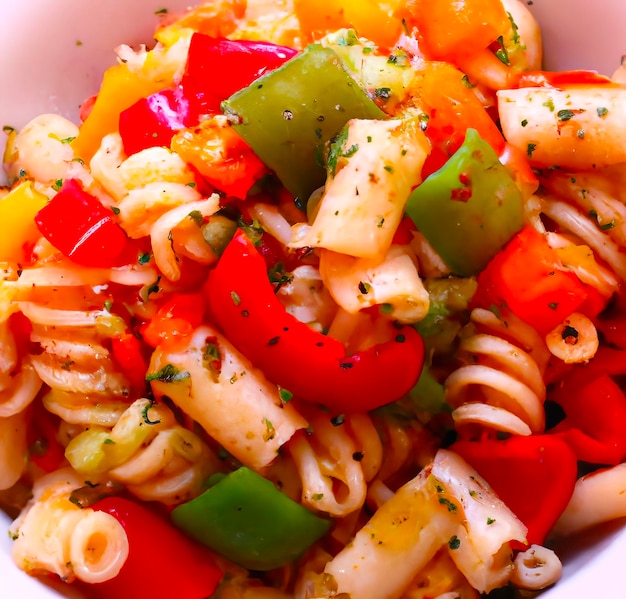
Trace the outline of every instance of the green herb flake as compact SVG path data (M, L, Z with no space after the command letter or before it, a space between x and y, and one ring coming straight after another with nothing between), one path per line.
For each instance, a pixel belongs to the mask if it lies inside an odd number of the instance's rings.
M528 121L527 119L523 119L520 124L521 124L522 127L526 127L528 125Z
M199 227L201 227L203 223L203 217L202 213L198 210L192 210L187 216Z
M114 445L115 443L115 441L114 440L110 438L107 438L102 442L106 445Z
M446 498L444 497L439 497L438 500L439 503L446 506L449 512L456 512L458 508L457 505L452 502Z
M278 292L283 286L290 283L293 279L293 274L289 272L285 271L283 264L279 262L273 267L269 269L268 274L270 282L274 285L274 293Z
M393 173L394 171L394 169L392 165L386 165L382 168L384 168L384 170L390 173Z
M527 144L527 155L530 159L532 156L532 155L536 148L536 144L532 143L528 143L530 144Z
M197 185L194 181L186 183L186 187L187 186L191 188L196 188L197 186Z
M491 525L497 521L494 518L488 517L486 521L487 526L488 525Z
M598 107L596 110L598 116L601 118L605 117L608 113L609 112L608 108L604 107Z
M162 8L155 10L154 14L157 15L164 15L168 14L168 9L166 8Z
M276 432L274 427L272 423L269 419L265 418L264 417L263 422L266 428L266 430L263 436L263 441L267 442L274 439Z
M550 302L548 305L549 308L553 310L556 310L558 307L558 302Z
M113 214L118 215L120 214L120 208L116 206L111 206L111 212L112 210Z
M71 136L69 137L58 140L63 144L69 144L73 142L76 138L75 136Z
M63 184L63 179L58 179L52 184L52 188L56 191L58 192L61 188Z
M107 312L111 312L113 305L113 301L111 300L106 300L104 303L104 308Z
M176 382L184 380L190 377L190 373L187 371L182 371L170 363L168 363L157 372L146 374L145 380L148 382L156 380L156 381L168 383Z
M455 550L459 549L461 542L459 538L455 535L454 535L448 540L448 545L451 550Z
M519 34L519 29L511 13L507 11L507 16L511 24L512 32L510 39L512 43L516 45L520 44L521 40Z
M381 314L385 315L389 315L393 313L393 305L390 303L384 303L380 305L379 310Z
M9 134L15 131L15 128L9 125L5 125L2 127L2 131L7 134Z
M348 125L341 130L341 132L334 138L329 150L326 164L331 177L334 177L336 174L342 159L346 159L352 157L359 149L358 144L354 144L346 149L344 147L348 139L349 131Z
M141 413L142 417L144 423L148 425L153 425L160 424L161 420L159 419L154 421L150 419L148 414L149 410L153 407L153 403L151 402L150 402L143 408Z
M391 94L391 89L392 88L386 87L375 88L374 93L375 97L385 99L385 100L390 98Z
M231 291L230 295L232 301L235 306L239 306L241 302L240 296L234 291Z
M575 116L575 112L571 110L567 109L562 109L557 112L557 116L558 120L563 122L567 121L571 119Z
M475 84L472 83L469 78L468 75L464 75L461 80L464 85L469 89L471 89L475 87Z
M72 368L71 367L76 363L72 360L66 360L61 366L62 369L68 371Z
M315 501L320 501L322 498L323 500L324 495L323 493L317 493L312 495L312 499Z
M161 277L162 276L158 276L157 281L156 281L147 288L146 293L146 298L148 298L153 294L158 293L160 290L159 284Z
M358 288L360 293L364 295L367 295L371 290L371 286L370 284L366 282L360 281L358 284Z
M510 61L507 51L504 46L504 41L501 35L497 40L498 46L499 46L495 53L496 57L504 64L509 67Z
M339 426L345 423L345 415L343 414L339 414L338 416L332 417L330 421L333 426Z
M213 376L214 380L217 381L222 369L222 355L216 337L208 337L202 351L202 359L203 367L209 371Z
M147 264L150 260L151 258L151 254L149 253L145 253L140 252L138 255L137 260L138 264L143 265Z
M278 388L279 397L282 403L288 403L293 397L293 393L286 389L281 387Z
M599 228L604 231L612 229L616 226L615 220L614 219L604 224L599 224Z

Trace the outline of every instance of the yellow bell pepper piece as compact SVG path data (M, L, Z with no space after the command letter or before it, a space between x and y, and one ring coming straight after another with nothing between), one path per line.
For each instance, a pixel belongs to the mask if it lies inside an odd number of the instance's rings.
M92 109L85 121L81 125L79 134L72 143L76 156L87 162L91 159L100 146L102 140L105 135L118 131L119 116L121 112L131 106L139 100L172 85L174 73L163 73L156 69L152 68L152 62L147 59L146 64L141 71L132 71L127 64L121 63L111 67L105 71L99 93Z
M46 204L48 200L45 195L35 190L31 182L27 180L16 187L0 200L0 261L22 263L28 260L28 248L33 245L41 236L34 221L35 216Z

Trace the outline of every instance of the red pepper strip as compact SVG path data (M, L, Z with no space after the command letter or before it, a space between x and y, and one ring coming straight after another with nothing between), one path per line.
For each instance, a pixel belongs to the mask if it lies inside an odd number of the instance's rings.
M181 81L193 106L193 111L202 114L219 114L221 102L248 85L265 73L275 69L297 54L297 50L268 42L247 40L231 40L220 38L215 38L197 32L192 35L184 76Z
M148 367L148 362L144 347L140 340L131 333L125 333L116 336L111 339L112 353L113 358L129 381L132 387L138 391L145 392L146 383L145 378Z
M581 377L571 377L549 398L560 404L566 414L565 419L560 422L551 430L552 434L565 440L573 449L580 461L604 465L614 465L620 463L626 456L626 398L620 388L609 375L603 374L581 384Z
M570 500L577 477L577 463L575 454L567 443L555 436L547 435L509 437L505 440L458 441L450 447L468 462L489 484L495 492L528 528L527 538L528 544L541 544Z
M147 148L161 146L169 147L171 139L176 131L196 124L200 117L192 112L183 87L179 85L178 87L157 92L139 101L120 113L119 122L119 132L123 142L125 153L131 155Z
M317 332L287 312L275 295L267 274L265 263L253 244L242 231L238 230L209 276L206 292L212 317L232 344L240 351L272 381L292 393L295 398L324 405L337 412L366 411L394 401L405 395L417 381L423 364L423 341L412 327L402 326L393 339L352 355L346 355L345 348L341 342Z
M84 191L79 181L74 179L66 179L58 193L35 215L35 221L39 230L46 239L63 254L78 264L91 267L110 267L116 265L117 258L121 255L127 245L127 237L122 228L113 221L113 212L107 208L94 196Z
M553 72L549 71L531 71L519 73L513 80L511 84L512 88L537 87L559 87L569 85L599 85L612 83L611 79L592 70L572 70L568 71Z
M477 291L472 301L473 306L487 308L506 305L513 313L545 335L581 306L587 298L588 294L583 284L574 273L564 270L555 252L548 244L544 236L529 227L524 227L509 243L502 251L495 256L479 276Z
M400 223L397 228L395 232L393 237L392 244L397 245L406 245L410 244L413 240L413 232L416 231L416 227L411 218L407 216L405 216Z
M138 597L189 599L205 599L212 596L223 575L210 552L187 537L173 526L164 518L144 505L119 497L107 497L90 506L95 510L110 514L118 520L126 532L129 544L129 556L118 575L111 580L89 586L89 594L102 599Z
M171 346L182 340L193 332L203 321L206 308L206 301L200 293L194 294L178 294L161 307L153 319L141 328L141 335L148 344L155 347L165 344ZM144 370L142 378L146 375Z
M48 411L38 400L32 404L32 415L27 432L27 438L29 449L29 460L35 464L45 472L53 472L65 464L65 447L57 440L57 435L60 419Z

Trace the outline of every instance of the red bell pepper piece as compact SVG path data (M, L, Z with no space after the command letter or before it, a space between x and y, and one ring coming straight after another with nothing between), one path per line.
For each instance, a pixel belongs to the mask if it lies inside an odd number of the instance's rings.
M489 308L494 305L501 307L505 305L515 314L544 335L553 329L586 301L588 293L583 283L571 272L564 269L554 251L548 244L544 236L530 227L524 227L490 262L478 278L478 287L472 302L474 306Z
M486 439L479 441L457 441L450 448L466 460L489 484L495 492L528 528L527 538L528 544L541 544L567 505L572 495L577 477L577 463L575 454L567 443L555 436L547 435L509 437L505 440Z
M223 575L210 552L184 535L161 516L147 507L121 497L108 497L93 504L92 508L112 515L124 527L129 543L129 555L118 576L106 582L89 585L89 593L97 598L108 599L115 597L164 597L182 599L204 599L212 596Z
M37 399L32 405L32 415L27 432L27 437L29 449L29 460L35 464L45 472L52 472L60 468L65 463L65 448L57 438L57 434L60 421L59 417L49 412Z
M585 376L589 371L581 368L579 372L573 372L550 398L560 404L567 416L551 430L552 434L565 440L573 449L579 460L595 464L612 465L620 463L626 456L626 397L615 381L607 374L601 374L590 379ZM602 356L595 356L594 361L598 360ZM622 365L622 372L626 369Z
M148 344L154 347L164 344L172 345L190 335L203 321L206 308L206 301L201 293L192 294L178 294L162 306L152 320L141 328L141 335Z
M144 393L146 387L145 376L148 369L148 362L145 349L142 343L136 336L131 333L124 333L116 336L111 339L112 354L113 358L129 381L133 388Z
M219 114L221 102L236 92L247 86L260 76L278 67L297 54L297 50L268 42L248 40L232 40L212 37L197 32L192 35L184 76L181 81L191 102L195 104L194 111L203 114Z
M420 336L412 327L402 326L393 339L352 355L347 355L343 343L317 332L287 312L274 293L273 287L268 278L264 260L248 237L239 229L209 276L205 289L213 319L233 345L265 373L270 380L292 393L294 398L322 404L334 411L345 412L370 410L394 401L405 395L418 380L423 361L423 343Z
M130 155L151 147L162 146L169 147L171 139L176 131L197 124L199 116L191 111L190 104L183 87L180 85L173 89L167 89L153 94L140 100L119 114L119 132L123 142L125 153Z
M297 53L295 49L261 41L235 40L216 38L195 32L191 40L185 72L179 85L175 88L160 91L140 100L119 114L119 130L126 154L130 155L147 148L158 146L169 146L174 133L181 129L195 126L199 123L202 115L212 115L220 113L221 102L265 73L276 68Z
M123 253L128 240L124 231L113 219L113 212L102 204L97 198L84 190L80 182L74 179L66 179L58 193L35 215L35 221L41 234L64 255L80 265L92 267L111 267L116 265L118 257Z
M599 85L611 83L611 79L592 70L572 70L555 72L547 71L530 71L519 73L512 82L510 86L519 88L530 87L559 87L569 85Z

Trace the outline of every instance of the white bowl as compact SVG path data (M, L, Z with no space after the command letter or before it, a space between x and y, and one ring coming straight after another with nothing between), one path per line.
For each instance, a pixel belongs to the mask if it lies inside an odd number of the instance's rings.
M33 117L44 112L56 112L77 120L79 105L84 99L97 91L102 73L114 60L113 48L121 43L150 43L152 31L158 20L155 12L166 7L171 13L184 7L194 0L108 0L101 2L78 0L0 0L0 74L2 82L0 97L0 124L20 127ZM547 68L564 70L577 68L594 69L608 76L618 67L621 55L626 52L626 0L529 0L527 3L542 25ZM542 599L566 599L599 596L625 596L626 569L623 565L623 557L626 553L626 530L613 524L601 533L594 533L580 543L566 551L564 577L556 587L542 595ZM71 596L66 588L61 592L44 585L18 571L10 559L10 542L6 533L9 519L0 512L0 596L4 599L47 599Z

